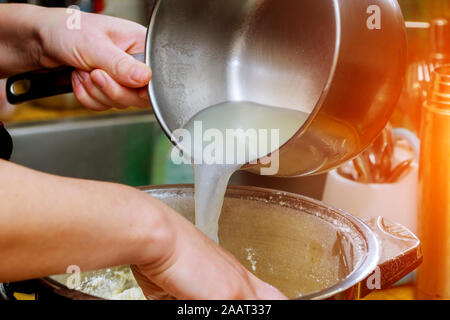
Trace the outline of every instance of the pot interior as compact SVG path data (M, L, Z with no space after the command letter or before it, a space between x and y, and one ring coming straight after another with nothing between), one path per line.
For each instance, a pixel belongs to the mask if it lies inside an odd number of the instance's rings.
M336 285L346 278L359 267L366 256L368 248L367 240L361 230L343 213L309 199L281 192L256 189L232 188L227 191L219 224L219 234L220 244L234 255L244 266L258 277L276 287L290 298L304 297ZM193 222L194 210L193 189L148 190L151 195L163 201Z
M185 126L192 117L208 107L227 101L247 101L274 107L288 108L310 114L316 106L329 82L336 61L338 45L338 20L337 5L335 1L298 1L284 0L270 1L238 0L216 1L193 0L187 1L165 0L158 2L150 25L147 43L147 62L153 71L153 77L149 87L153 107L167 134Z
M232 187L227 192L219 224L219 234L220 244L234 255L244 266L258 277L276 287L290 298L326 298L345 290L357 283L354 279L365 276L363 268L367 265L370 240L358 221L347 214L324 205L319 202L296 195L274 191L254 188ZM193 188L184 186L171 187L146 190L150 195L161 200L190 220L194 220L194 207ZM99 272L84 274L82 279L89 282L89 277L99 277ZM104 298L111 297L95 293L95 289L87 292ZM119 269L125 272L119 274L118 279L123 279L123 274L127 274L127 269ZM117 269L111 269L106 277L110 277ZM127 287L133 286L133 282L125 282Z

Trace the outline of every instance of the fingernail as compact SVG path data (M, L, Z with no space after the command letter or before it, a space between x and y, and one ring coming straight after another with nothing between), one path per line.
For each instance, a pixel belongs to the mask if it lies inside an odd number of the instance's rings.
M288 298L282 294L279 290L272 286L268 284L264 284L266 285L266 290L263 291L261 295L261 298L264 300L285 300Z
M94 73L92 77L94 84L101 89L103 89L106 85L106 78L103 73L104 72L98 71Z
M76 72L81 83L82 81L82 83L88 80L90 76L89 73L83 71L80 71Z
M131 72L130 75L131 79L136 82L144 84L148 79L149 77L149 71L147 67L134 67Z
M75 86L81 85L80 84L80 79L78 74L79 73L75 71L73 74L73 81Z
M148 94L148 88L144 88L146 89L141 89L139 92L139 97L142 99L147 99L149 97Z
M83 79L78 71L76 71L74 72L75 76L75 80L79 83L81 84L83 81Z

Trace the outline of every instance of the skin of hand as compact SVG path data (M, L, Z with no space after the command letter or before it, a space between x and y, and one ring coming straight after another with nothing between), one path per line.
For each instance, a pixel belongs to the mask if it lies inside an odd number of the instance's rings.
M0 52L5 58L4 69L0 63L0 69L7 71L2 74L8 76L19 70L23 72L41 68L52 68L63 65L71 66L76 68L72 75L72 79L75 96L85 107L98 111L103 111L110 108L125 108L131 106L145 108L150 106L146 87L150 81L152 73L148 66L134 59L131 55L145 51L146 28L134 22L108 16L85 13L81 13L80 20L80 29L69 28L67 24L70 15L65 8L48 9L30 5L2 4L0 8L0 44Z
M165 298L168 294L173 297L187 299L285 299L279 291L259 280L245 269L234 257L205 236L188 221L163 203L136 189L116 184L65 178L42 173L0 160L0 181L7 181L0 190L0 272L0 282L12 282L65 273L69 266L76 265L83 271L102 269L107 267L132 264L138 281L148 298Z
M147 299L166 299L173 297L183 299L222 300L281 300L287 298L273 287L261 281L242 266L235 257L200 232L189 222L174 212L171 214L174 230L171 240L167 242L165 255L154 262L131 266L138 283L142 289ZM169 207L164 211L171 211Z
M127 264L131 264L138 280L148 298L162 298L168 295L178 298L193 299L286 299L279 291L259 280L244 268L236 259L205 236L190 223L164 204L134 189L114 184L63 178L37 172L0 160L0 180L8 182L8 188L0 188L2 203L0 207L0 282L9 282L65 273L68 266L75 265L86 271ZM112 107L120 108L131 106L145 107L149 105L146 86L151 79L151 71L146 65L134 60L129 54L144 52L146 29L135 23L115 18L83 13L81 17L81 30L70 30L65 26L68 16L65 9L46 9L29 5L0 4L0 76L9 76L16 73L67 65L77 68L72 77L76 97L87 107L99 111Z

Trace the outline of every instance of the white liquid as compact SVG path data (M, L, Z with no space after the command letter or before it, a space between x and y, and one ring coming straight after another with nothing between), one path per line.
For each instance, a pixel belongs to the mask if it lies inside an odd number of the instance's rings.
M195 131L195 122L201 121L203 132L209 129L217 129L225 139L222 147L215 150L223 149L223 157L217 157L224 162L208 164L199 160L198 157L191 156L196 163L194 167L195 175L195 222L197 227L215 241L218 242L218 223L227 186L232 174L241 168L244 164L261 158L275 151L290 139L300 128L307 119L309 115L298 111L266 106L248 102L228 102L207 108L192 118L185 127L194 137ZM227 132L230 128L232 130L241 129L245 131L252 129L264 135L265 129L268 134L266 140L257 134L257 140L243 139L235 139L235 148L228 146ZM273 130L279 130L279 138L274 145L270 135ZM240 152L246 155L244 162L238 161L237 156ZM226 161L227 155L235 155L233 163ZM212 142L203 142L203 151L207 145ZM257 146L255 151L255 141ZM193 148L191 154L194 155Z

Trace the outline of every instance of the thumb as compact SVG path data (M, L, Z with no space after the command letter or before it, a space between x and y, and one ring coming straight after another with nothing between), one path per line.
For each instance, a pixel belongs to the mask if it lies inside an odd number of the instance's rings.
M255 288L258 299L263 300L286 300L287 298L286 296L277 289L267 283L263 282L252 275L254 288Z
M133 88L141 88L147 86L152 76L151 69L145 64L137 60L127 53L112 43L103 47L102 50L98 50L94 55L93 64L99 69L101 69L110 75L118 83L126 87Z
M151 300L167 300L171 299L170 295L168 294L162 289L147 278L141 271L138 266L134 265L130 266L136 281L140 287L143 292L146 299Z

